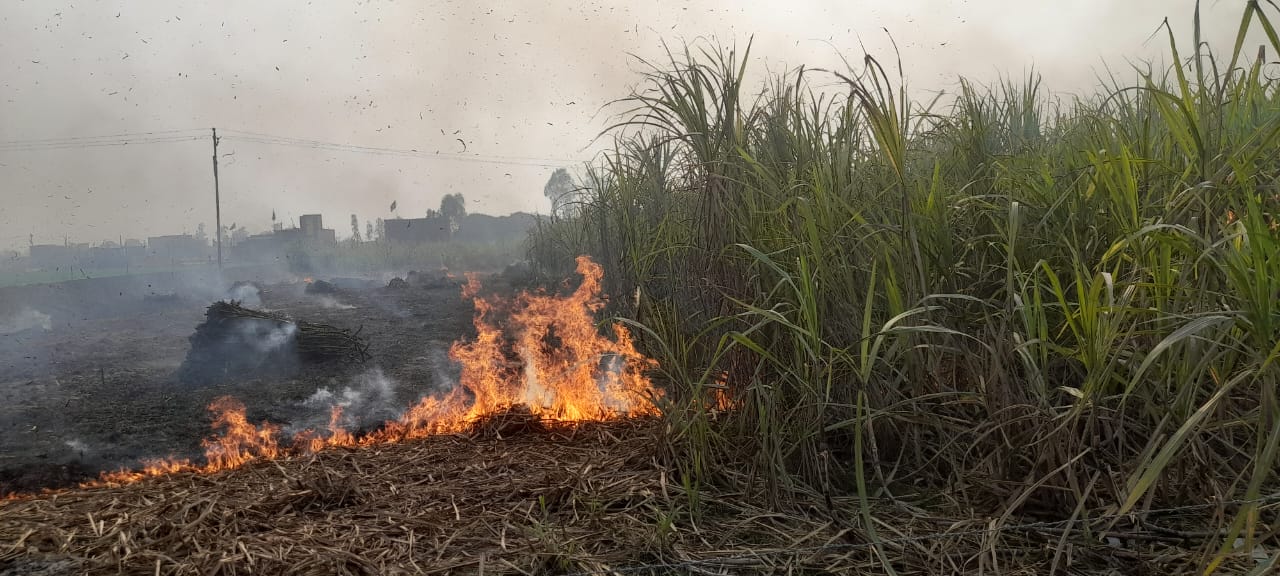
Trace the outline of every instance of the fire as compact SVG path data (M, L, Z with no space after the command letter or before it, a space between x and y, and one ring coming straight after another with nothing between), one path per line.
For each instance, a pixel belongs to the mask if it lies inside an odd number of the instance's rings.
M312 277L306 277L302 280L307 284L311 284L314 283L314 278Z
M710 407L713 411L720 412L730 412L734 410L736 406L734 399L730 392L729 385L728 372L722 372L716 376L715 385L711 387Z
M476 276L468 273L462 296L474 299L477 338L470 342L457 342L451 347L450 357L462 366L461 385L444 396L424 398L387 431L411 437L433 433L455 431L489 413L519 404L528 406L535 415L562 421L600 420L656 412L651 401L660 394L644 373L656 367L656 362L638 353L626 327L614 323L611 337L601 336L593 316L602 309L601 290L602 267L583 255L577 259L577 270L583 282L565 299L543 294L521 294L516 300L507 326L515 340L508 342L502 330L489 319L496 303L478 296L481 286Z
M328 426L329 436L323 437L311 430L306 430L296 435L293 440L295 450L311 453L333 446L349 446L357 444L354 435L341 426L341 421L343 410L341 406L335 406L331 408L330 420Z
M376 433L358 438L342 426L342 407L333 407L326 434L310 430L294 435L290 443L282 443L280 427L271 423L253 424L248 420L244 404L228 396L214 400L209 406L220 434L203 442L206 464L199 466L177 459L144 462L142 470L105 473L100 480L111 483L131 482L147 477L186 471L211 472L235 468L255 460L268 460L291 454L315 452L330 447L366 445L461 431L487 414L521 405L540 418L565 422L614 419L630 415L654 414L657 410L652 401L662 395L645 374L658 364L637 351L628 329L619 324L612 325L609 335L602 335L594 318L604 305L601 295L602 268L584 255L577 260L577 272L583 277L580 286L568 297L523 293L510 302L479 297L481 287L478 277L469 273L461 295L474 301L476 340L453 343L449 356L462 367L459 385L442 395L425 397ZM490 318L496 307L512 309L505 332Z

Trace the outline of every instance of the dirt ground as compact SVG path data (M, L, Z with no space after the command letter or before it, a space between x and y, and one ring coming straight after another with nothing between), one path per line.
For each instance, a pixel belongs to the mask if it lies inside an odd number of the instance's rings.
M322 278L340 285L337 293L324 297L306 293L305 284L297 280L261 284L261 308L283 312L297 319L357 330L368 341L371 358L364 364L311 365L290 376L221 378L195 386L177 375L190 347L189 339L212 299L203 294L186 296L181 285L172 292L156 292L154 284L118 290L107 280L65 291L53 284L30 300L52 316L50 329L36 328L0 335L0 494L69 485L108 469L136 466L138 459L170 456L199 458L201 439L210 435L209 401L228 394L245 402L249 419L287 425L307 415L303 402L323 387L336 393L382 371L399 407L407 406L447 378L447 349L453 341L471 332L472 305L462 299L457 286L387 288L384 279ZM16 308L14 294L8 294L9 308Z

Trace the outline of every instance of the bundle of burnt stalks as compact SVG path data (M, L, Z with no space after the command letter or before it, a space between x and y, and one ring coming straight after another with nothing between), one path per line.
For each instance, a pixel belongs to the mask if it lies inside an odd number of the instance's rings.
M328 295L337 294L339 290L335 284L322 280L316 280L307 284L305 290L307 294Z
M361 338L359 332L327 325L294 320L284 315L247 308L233 300L215 302L207 308L205 320L190 338L191 348L181 370L184 379L196 380L247 372L286 372L296 368L300 362L309 363L337 362L362 363L369 358L368 345Z
M411 286L432 290L436 289L451 288L456 288L465 284L465 279L459 276L451 275L447 268L442 268L435 271L421 271L411 270L405 277L406 282Z

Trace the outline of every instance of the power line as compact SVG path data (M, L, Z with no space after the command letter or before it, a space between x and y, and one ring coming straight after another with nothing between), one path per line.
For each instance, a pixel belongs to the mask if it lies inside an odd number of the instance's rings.
M559 168L580 161L556 158L498 155L467 154L368 146L282 136L239 130L224 130L222 139L267 145L288 146L319 150L435 160L502 165ZM17 140L0 142L0 152L23 152L170 143L203 140L203 129L182 129L89 136Z
M224 130L225 138L242 141L273 145L282 145L324 150L419 158L506 165L518 165L556 168L577 162L572 160L548 158L490 155L431 152L415 149L402 149L366 146L278 136L235 130Z
M162 136L147 138L125 138L113 140L74 141L19 145L0 145L0 152L20 152L108 147L165 143L171 143L200 140L202 136Z
M13 145L71 142L88 141L108 139L124 139L176 134L186 132L192 133L204 131L200 129L177 129L175 130L160 130L154 131L122 133L93 136L81 136L50 138L16 140L0 142L0 147L5 147Z
M224 129L224 133L235 133L272 140L290 142L305 143L309 145L336 146L352 148L360 148L360 150L370 150L396 152L412 152L412 154L427 154L443 157L465 157L469 159L473 157L485 157L485 159L538 161L542 163L572 163L576 160L561 159L561 157L535 156L517 156L498 154L461 154L461 152L430 152L413 148L388 148L371 146L351 145L351 143L328 142L306 138L300 138L284 136L276 136L259 132L237 131L233 129Z
M234 136L224 136L225 139L243 142L257 143L267 145L279 145L299 147L328 151L361 153L394 157L452 161L470 163L557 168L564 165L541 162L536 162L490 159L482 157L451 157L429 153L391 150L374 150L308 145Z
M319 140L281 136L237 130L230 130L226 132L243 134L260 138L295 143L339 147L353 149L418 154L427 154L443 158L463 158L467 159L482 158L491 159L557 163L571 163L575 161L561 158L539 157L506 155L488 154L471 154L440 152L428 152L424 150L387 148L328 142Z

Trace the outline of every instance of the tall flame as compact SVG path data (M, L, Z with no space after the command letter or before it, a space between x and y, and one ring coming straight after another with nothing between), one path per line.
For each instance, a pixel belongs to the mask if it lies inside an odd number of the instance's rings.
M449 354L462 368L459 387L442 396L427 397L406 412L388 431L410 437L458 430L484 415L517 404L527 405L536 416L563 421L599 420L653 413L656 409L650 401L660 395L644 373L658 366L636 350L629 332L621 324L613 324L612 338L601 335L593 318L605 305L600 297L602 268L585 255L577 258L577 272L583 277L580 286L568 297L524 293L517 298L506 327L514 341L505 341L503 330L489 319L496 303L478 296L480 284L476 275L468 273L462 296L474 298L476 339L470 342L455 342Z
M238 467L250 461L321 450L328 447L375 444L463 430L483 416L517 405L527 406L532 414L550 420L577 422L656 413L652 401L662 395L644 374L658 365L638 352L629 332L620 324L613 323L610 336L602 335L594 318L604 305L601 295L602 268L585 256L577 258L577 272L583 277L580 285L569 297L523 293L510 303L479 297L481 287L478 277L469 273L461 295L474 301L476 340L454 343L448 355L462 367L459 385L440 395L425 397L396 420L387 422L380 431L358 439L341 426L342 408L333 407L326 435L309 429L293 436L291 444L281 443L280 427L266 422L256 426L247 419L244 404L230 397L219 398L208 405L220 434L203 442L206 464L200 467L183 460L147 461L141 471L123 471L104 474L101 480L116 483L131 482L145 477L185 471L211 472ZM512 304L506 334L490 317L497 304Z

